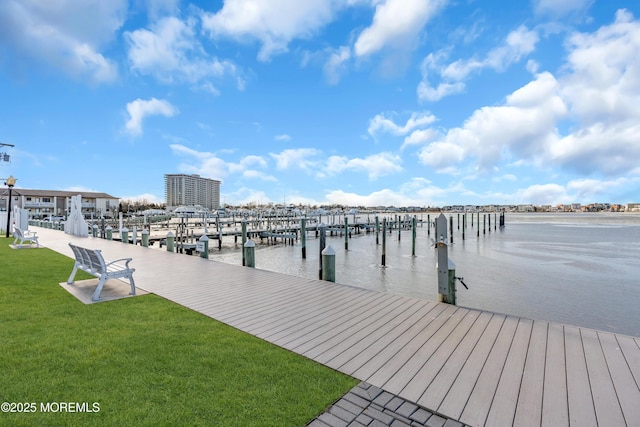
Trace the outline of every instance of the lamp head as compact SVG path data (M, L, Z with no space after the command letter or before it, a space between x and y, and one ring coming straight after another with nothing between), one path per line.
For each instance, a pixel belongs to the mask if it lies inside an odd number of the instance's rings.
M15 185L16 181L16 180L12 175L7 178L5 184L9 187L13 187Z

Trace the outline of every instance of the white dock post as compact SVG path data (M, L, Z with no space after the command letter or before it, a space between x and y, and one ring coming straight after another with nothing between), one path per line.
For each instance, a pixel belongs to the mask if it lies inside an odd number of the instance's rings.
M322 268L322 280L333 282L335 282L335 250L329 245L323 250L321 255L323 267Z

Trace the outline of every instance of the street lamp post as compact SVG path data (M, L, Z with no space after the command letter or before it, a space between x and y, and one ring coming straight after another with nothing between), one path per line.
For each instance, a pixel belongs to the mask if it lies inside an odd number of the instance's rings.
M8 176L10 177L6 179L5 185L7 185L9 189L9 198L7 210L7 215L6 238L9 238L10 230L11 207L12 195L12 189L15 184L16 180L13 176Z

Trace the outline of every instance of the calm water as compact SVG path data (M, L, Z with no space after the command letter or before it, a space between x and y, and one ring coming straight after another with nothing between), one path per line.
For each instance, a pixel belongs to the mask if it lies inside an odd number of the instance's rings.
M640 336L640 214L592 213L571 213L567 214L507 214L505 229L494 231L492 214L492 229L478 238L476 228L471 229L468 217L466 239L462 241L461 231L457 229L457 214L453 214L454 222L454 244L449 249L449 255L456 265L456 275L463 277L470 290L465 289L458 283L458 305L542 320L547 320L636 336ZM417 230L416 257L411 257L411 231L403 231L399 242L397 229L387 235L386 268L381 267L381 245L375 245L375 234L354 235L349 241L349 251L344 251L344 237L327 237L327 244L336 250L336 281L343 284L433 300L437 300L436 256L425 226ZM312 278L318 278L318 238L307 237L307 259L302 259L300 241L295 245L259 246L256 255L256 268ZM234 264L241 264L240 252L217 255L213 252L211 258Z

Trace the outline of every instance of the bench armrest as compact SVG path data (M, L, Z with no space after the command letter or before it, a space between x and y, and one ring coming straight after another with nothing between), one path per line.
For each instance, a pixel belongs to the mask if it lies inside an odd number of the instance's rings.
M107 267L110 265L123 261L125 261L125 267L128 268L129 268L129 262L133 261L132 260L132 258L122 258L110 262L104 265Z

